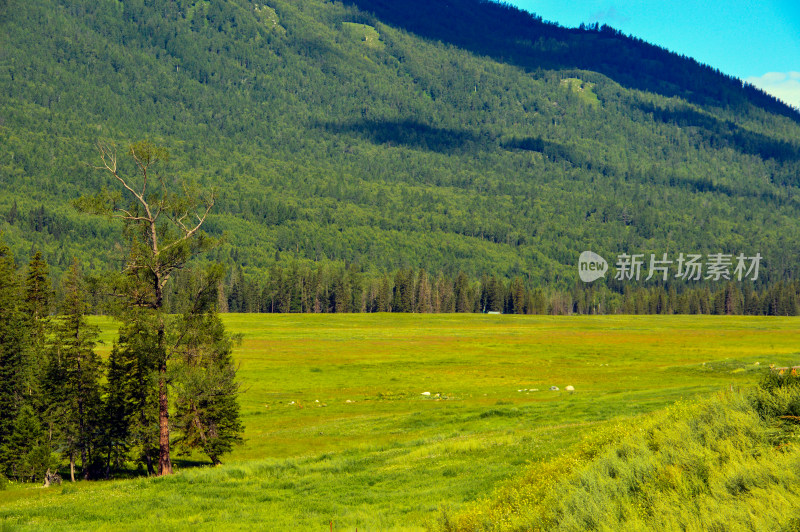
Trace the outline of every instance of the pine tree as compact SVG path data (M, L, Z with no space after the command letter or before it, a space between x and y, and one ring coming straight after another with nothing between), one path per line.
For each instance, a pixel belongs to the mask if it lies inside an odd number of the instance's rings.
M415 294L415 312L422 313L431 313L431 288L427 273L424 269L420 269L416 285Z
M146 467L148 475L157 474L160 448L159 441L160 434L158 393L159 367L159 354L152 349L157 344L158 326L157 316L142 309L130 308L123 317L123 325L120 329L118 341L113 347L109 360L103 417L104 421L103 448L107 476L112 467L118 466L128 458L128 453L133 452L137 461Z
M47 340L50 329L50 313L53 296L53 292L48 273L47 265L43 260L41 252L37 251L30 260L25 278L24 297L22 308L28 322L29 335L27 348L24 353L24 365L25 369L23 386L25 390L26 399L38 412L42 412L45 408L41 387L45 371L47 355Z
M22 307L22 293L14 259L9 248L0 240L0 464L5 470L14 454L15 450L9 447L18 413L24 402L25 380L25 365L29 322L25 317Z
M53 359L57 360L61 381L53 384L53 399L58 399L59 418L58 423L62 452L70 459L70 471L73 482L76 460L80 456L83 478L88 479L92 474L92 464L99 461L100 456L95 454L99 445L98 435L100 431L99 421L101 417L100 382L102 367L100 359L94 350L99 329L86 323L87 305L83 298L84 291L78 264L74 261L68 273L65 283L65 298L61 311L62 316L55 326L55 341Z
M30 404L23 404L14 419L12 432L7 445L8 450L7 467L8 476L24 482L33 482L42 480L51 463L51 454L45 432L42 427L37 413Z
M387 274L384 273L380 281L377 297L377 312L391 312L391 288L389 279Z
M472 312L471 292L467 275L463 272L459 272L454 285L455 307L455 312L463 313Z
M237 399L239 386L235 379L236 371L232 358L233 338L227 333L213 306L214 300L213 290L215 273L212 269L199 284L199 288L193 299L196 303L193 308L182 317L175 329L180 332L175 347L173 374L176 408L175 423L180 432L176 442L185 453L197 448L205 453L215 465L220 463L221 456L231 450L233 445L241 440L242 427Z

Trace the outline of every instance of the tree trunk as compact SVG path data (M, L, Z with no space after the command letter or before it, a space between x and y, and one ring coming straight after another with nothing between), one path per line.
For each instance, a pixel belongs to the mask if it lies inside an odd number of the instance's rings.
M158 476L172 475L172 468L170 456L169 425L169 406L166 377L167 369L167 356L164 317L160 314L163 304L163 277L157 270L154 281L155 296L154 308L159 314L157 344L158 354L160 358L158 366L159 379L158 401L159 405L159 453ZM153 238L154 254L157 255L155 225L153 225Z
M84 445L81 450L81 457L83 473L83 480L89 480L89 467L88 463L86 449Z
M110 470L112 455L111 457L112 450L111 445L109 442L108 450L105 467L104 476L105 480L109 480L110 478Z
M83 407L83 395L82 386L79 385L78 389L79 393L78 407L79 413L79 441L84 480L89 480L89 471L87 457L87 450L86 448L87 444L85 434ZM78 366L78 370L80 373L80 360Z
M84 403L83 380L84 376L82 370L82 356L79 351L77 359L78 385L78 396L77 394L78 403L79 433L78 440L80 447L82 467L83 469L83 480L89 480L89 470L87 460L87 441L83 407ZM74 334L75 346L80 345L80 333L78 324L76 321Z
M159 476L168 475L172 474L172 468L170 456L169 412L168 409L169 405L167 391L166 373L167 373L167 360L165 333L165 328L163 317L159 317L158 345L159 355L161 359L159 363L159 463ZM161 305L161 290L157 289L157 303Z
M157 473L153 465L153 460L148 448L148 450L144 452L144 455L148 472L148 476L153 476Z
M159 373L159 472L159 476L172 474L172 468L170 456L169 425L168 399L166 385L166 364L162 364Z
M74 453L70 453L70 476L71 482L75 483L75 462Z

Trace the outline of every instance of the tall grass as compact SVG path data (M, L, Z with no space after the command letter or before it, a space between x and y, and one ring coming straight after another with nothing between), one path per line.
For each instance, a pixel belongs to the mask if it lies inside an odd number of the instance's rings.
M800 407L800 384L797 379L769 376L757 390L745 393L729 392L698 402L682 402L658 412L644 416L634 423L618 424L586 440L571 453L553 460L531 466L524 476L501 489L494 496L456 517L442 515L441 528L448 531L511 530L797 530L800 520L792 515L800 505L800 453L792 442L797 438L795 413Z

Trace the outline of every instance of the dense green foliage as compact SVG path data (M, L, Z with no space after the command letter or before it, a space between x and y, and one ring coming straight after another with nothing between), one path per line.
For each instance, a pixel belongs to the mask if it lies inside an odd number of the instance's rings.
M800 309L800 283L782 281L755 291L749 282L710 283L697 289L673 284L650 287L617 285L613 288L578 283L570 290L530 288L521 276L506 280L494 274L471 280L463 271L453 278L441 273L432 276L423 269L404 268L393 274L376 275L360 272L352 265L348 268L330 268L294 263L285 268L273 265L265 275L246 275L240 267L235 269L227 282L217 286L220 307L231 312L302 313L399 312L434 313L496 312L512 314L729 314L795 316ZM167 295L167 305L175 312L180 312L180 292L188 287L180 278L173 291Z
M229 335L216 312L218 275L212 273L209 279L198 282L202 289L191 291L194 295L192 309L182 315L176 326L176 330L181 332L181 337L176 344L174 356L177 360L173 364L176 413L173 422L180 430L180 435L176 442L183 454L189 454L195 449L199 449L209 457L215 465L220 463L220 456L231 452L233 445L242 441L241 434L243 427L240 417L238 399L239 385L236 380L236 368L233 362L232 352L236 339Z
M179 441L185 452L200 448L215 464L239 442L242 429L237 402L238 385L235 380L236 371L231 358L232 343L216 313L217 289L225 269L217 265L210 266L205 273L184 269L191 258L215 244L201 229L216 201L216 193L213 188L207 194L198 190L188 180L179 180L163 172L163 164L168 158L168 151L146 140L130 145L125 159L119 159L115 149L98 143L103 168L114 180L117 190L102 189L99 193L81 197L74 205L86 212L120 220L124 228L126 257L123 271L111 277L110 286L117 302L112 309L123 320L122 349L112 352L108 386L119 389L110 393L107 423L112 433L137 439L149 473L163 475L172 474L171 433L174 424L182 431ZM173 274L183 270L191 283L178 294L187 310L180 316L169 315L164 304L165 289L173 283ZM110 469L111 456L119 454L120 445L109 435L106 471ZM170 408L173 403L178 417L177 423L170 421ZM132 172L125 172L125 161L136 169ZM177 391L177 398L170 399L172 390Z
M13 257L5 243L0 240L0 359L0 474L16 479L27 480L41 479L50 465L51 434L47 430L46 423L48 418L44 413L48 406L43 391L47 354L46 340L49 299L49 284L46 268L38 252L32 257L25 280L17 272Z
M450 531L507 530L685 530L704 529L727 530L796 530L800 522L793 511L800 503L797 474L800 457L796 447L800 393L796 377L779 377L773 374L756 391L722 395L697 403L681 403L632 424L626 423L593 435L573 452L532 466L522 478L501 489L493 498L457 518L443 517L442 529Z
M128 456L133 456L136 463L145 465L149 474L155 473L158 457L158 396L156 376L158 366L152 347L156 342L157 323L143 312L131 312L125 317L126 321L120 329L118 341L114 345L108 360L108 393L105 412L107 431L105 443L108 468L120 469L125 466Z
M363 10L374 14L383 22L406 28L421 36L447 43L534 71L543 69L560 70L572 68L600 72L624 86L671 97L676 96L695 103L746 110L748 104L759 106L773 113L798 119L798 113L757 89L689 58L675 54L634 37L627 37L607 25L583 25L578 29L567 29L528 14L506 3L483 0L460 0L456 2L418 2L414 0L345 0L346 4L356 5Z
M8 247L0 241L0 438L0 476L20 482L42 482L52 472L68 472L69 478L99 479L143 465L153 474L159 457L158 358L159 316L134 306L121 306L119 316L124 320L106 364L96 352L99 329L87 322L88 305L84 298L85 288L77 262L73 262L63 286L65 294L55 317L51 315L52 292L47 269L39 252L34 253L24 276L19 273ZM169 384L177 390L175 437L183 453L203 452L215 464L239 442L243 428L239 417L237 373L231 357L233 341L216 315L216 288L221 269L197 283L202 287L184 314L168 318L169 346L177 360L170 368Z
M484 274L524 278L528 286L572 287L577 255L588 247L604 255L620 252L760 253L765 256L763 282L775 283L797 274L799 129L797 113L752 88L691 61L604 28L565 30L507 7L472 0L417 2L330 2L274 0L267 5L246 1L10 1L0 7L4 54L0 64L0 210L7 239L18 255L39 247L58 277L76 254L86 272L124 260L114 225L81 217L63 202L109 183L108 178L91 167L98 162L95 141L151 137L173 150L173 173L220 187L219 203L207 229L216 236L227 230L229 242L209 258L262 274L275 262L297 259L350 264L376 275L410 267L455 277L461 270L475 280Z
M14 431L14 419L25 402L24 392L25 388L25 372L29 369L29 365L25 363L26 355L30 353L27 343L25 318L22 308L22 292L13 257L9 249L4 243L0 242L0 414L0 451L3 461L10 459L8 453L2 448L4 443L9 441Z
M102 415L101 380L103 367L100 358L95 351L98 329L89 325L86 320L87 306L83 295L84 289L77 263L72 264L65 285L65 300L60 310L64 316L54 324L52 342L47 353L47 367L44 382L46 416L50 423L50 432L61 454L70 460L70 476L74 481L75 464L79 456L84 479L101 477L102 449L100 434L105 430Z

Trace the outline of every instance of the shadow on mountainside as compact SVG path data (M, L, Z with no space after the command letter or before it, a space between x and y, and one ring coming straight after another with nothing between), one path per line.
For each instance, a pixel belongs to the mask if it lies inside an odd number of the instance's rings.
M510 6L481 0L343 0L347 4L354 5L364 12L371 13L382 22L432 40L445 42L498 61L519 66L529 71L573 69L591 70L602 73L625 87L652 92L669 97L680 97L692 103L744 110L750 104L800 122L800 112L758 89L686 57L671 53L662 48L625 35L607 26L594 29L567 29Z

